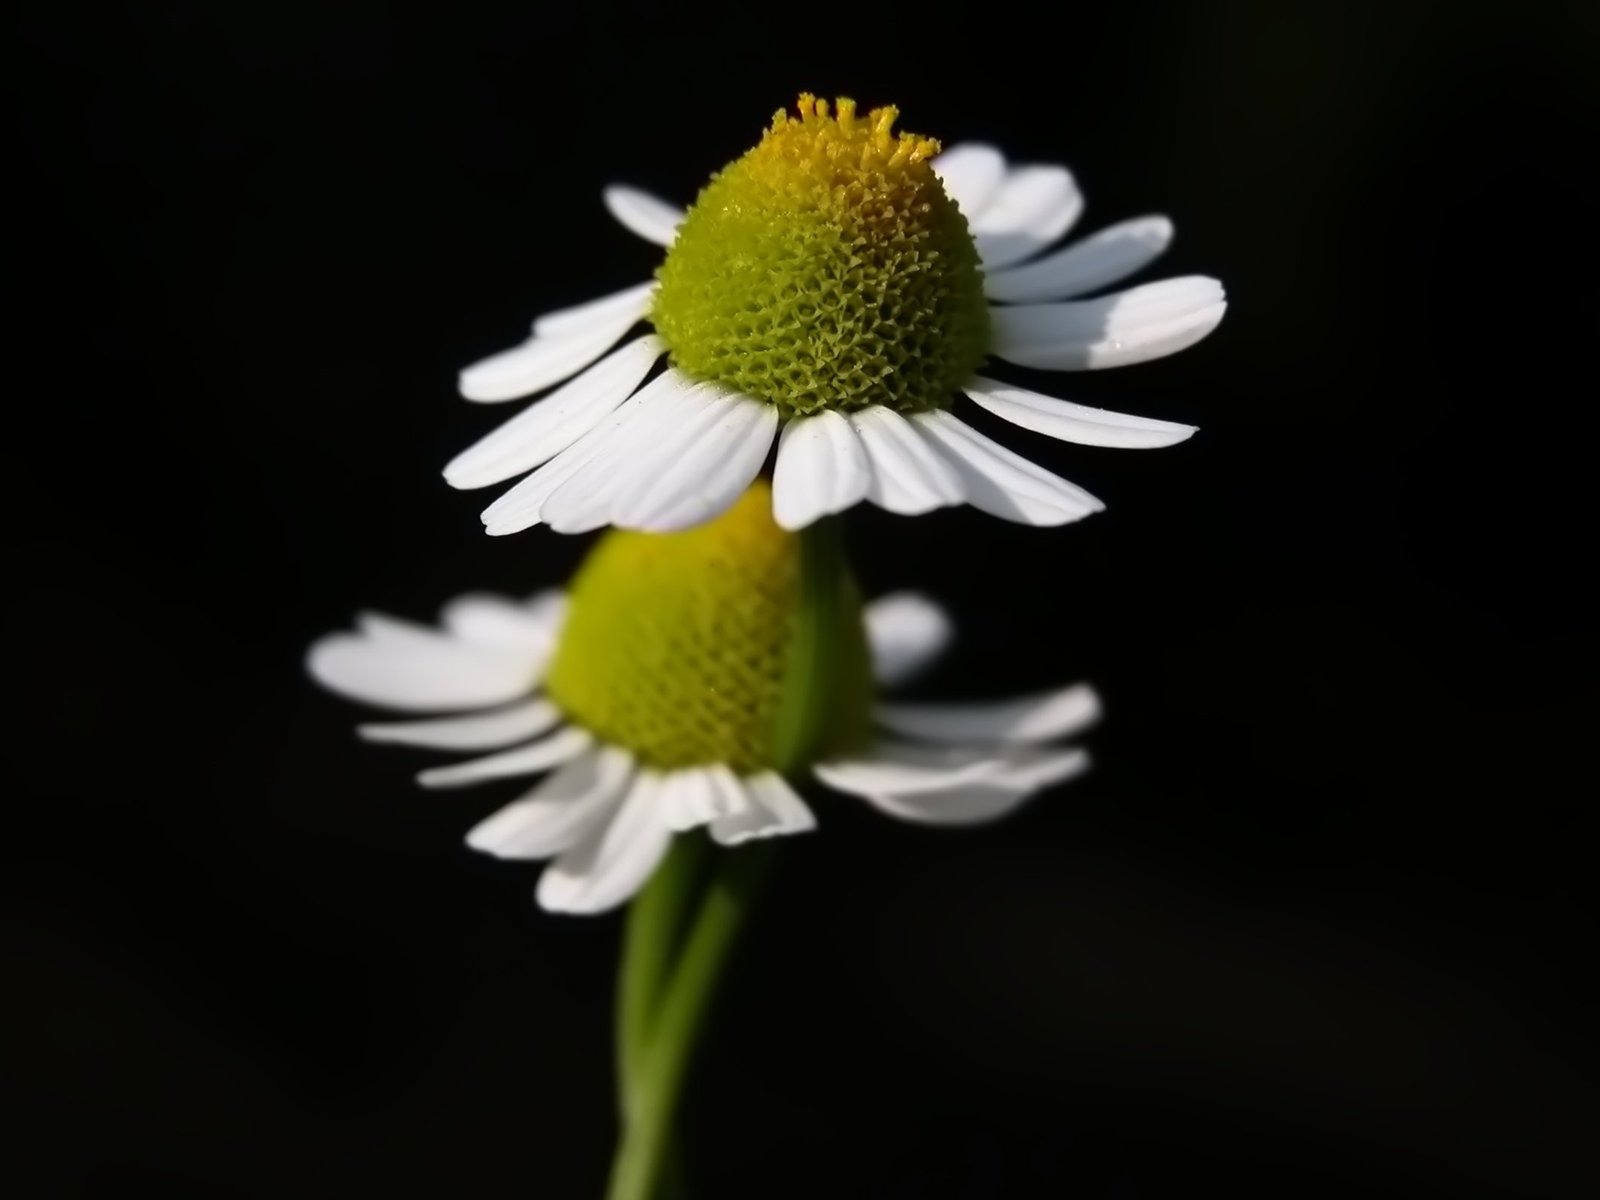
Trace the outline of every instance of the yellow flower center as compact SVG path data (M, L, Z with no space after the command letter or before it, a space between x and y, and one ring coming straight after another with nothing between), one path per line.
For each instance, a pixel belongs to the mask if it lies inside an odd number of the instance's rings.
M716 381L777 406L785 419L831 409L849 412L877 403L911 413L942 406L983 360L989 330L978 257L967 223L929 165L940 146L933 139L891 131L898 110L886 106L859 118L853 100L840 99L832 116L828 102L801 95L796 119L780 111L759 144L712 179L689 211L660 269L652 319L677 368L696 378Z
M667 534L611 531L597 544L573 581L560 645L546 682L547 692L571 720L606 742L626 749L647 765L666 769L721 762L742 773L798 764L778 764L775 740L799 624L802 591L800 538L775 525L768 486L759 482L723 516L689 531ZM858 595L848 578L841 579L843 607L829 655L836 667L826 685L834 694L818 698L826 719L813 751L817 757L856 745L865 737L871 693L869 663Z

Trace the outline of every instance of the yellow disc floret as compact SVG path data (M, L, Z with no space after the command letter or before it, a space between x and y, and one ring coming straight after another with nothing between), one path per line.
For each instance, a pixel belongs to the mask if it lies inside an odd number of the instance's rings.
M931 139L891 131L898 110L887 106L858 118L853 100L841 99L833 116L827 101L801 96L798 119L779 111L759 145L716 175L691 207L660 269L652 319L677 368L696 378L720 382L778 407L785 419L829 409L847 412L875 404L913 413L942 406L982 361L989 329L978 258L967 224L929 164L940 147Z
M692 530L664 535L614 530L597 544L572 584L560 645L546 682L548 694L573 721L603 741L624 748L648 766L666 769L721 762L744 774L776 767L774 736L797 629L801 591L799 538L774 524L767 485L758 483L724 515ZM839 622L831 696L824 698L828 718L817 754L847 749L864 737L870 698L867 655L859 602L853 587L846 582L848 609Z

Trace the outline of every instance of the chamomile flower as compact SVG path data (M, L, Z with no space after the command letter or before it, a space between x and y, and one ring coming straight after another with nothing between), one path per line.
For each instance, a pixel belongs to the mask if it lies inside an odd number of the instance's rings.
M938 655L952 632L942 611L917 594L894 594L862 607L847 574L840 571L828 606L840 617L825 641L826 671L796 660L802 572L797 536L775 525L769 489L760 483L722 516L691 531L661 535L613 531L596 546L566 594L548 592L525 601L471 594L447 605L436 628L375 615L362 616L355 632L331 634L312 646L307 665L318 682L348 698L429 717L359 726L367 741L486 755L420 772L422 786L443 789L550 772L527 793L480 823L466 835L470 847L506 859L553 859L538 881L537 899L546 910L593 914L626 902L650 876L675 835L702 826L721 845L810 831L817 821L795 786L811 778L907 821L958 826L1000 817L1040 790L1084 771L1086 751L1055 744L1087 727L1099 715L1096 694L1083 684L1006 701L944 705L877 702L874 687L903 683ZM798 753L780 746L789 700L807 689L822 718Z
M865 500L904 515L965 503L1012 521L1045 526L1077 520L1104 507L1096 498L991 440L959 417L958 395L1014 425L1066 441L1102 447L1153 448L1185 440L1194 427L1090 408L983 375L987 358L1050 371L1092 370L1149 361L1193 345L1218 325L1226 306L1221 284L1206 277L1171 278L1085 299L1148 265L1168 246L1173 226L1160 215L1127 220L1055 250L1084 207L1074 177L1061 165L1012 166L990 145L961 144L943 153L932 139L893 132L894 107L857 116L853 102L800 97L798 118L778 112L759 145L714 176L687 213L631 187L608 187L605 202L624 227L668 249L653 281L538 318L528 342L466 368L459 383L468 400L506 401L562 385L455 458L444 471L452 486L479 489L529 473L482 513L489 534L508 534L542 523L564 533L614 526L655 531L689 528L730 506L760 473L777 439L774 496L778 522L792 530ZM615 347L641 321L652 331Z

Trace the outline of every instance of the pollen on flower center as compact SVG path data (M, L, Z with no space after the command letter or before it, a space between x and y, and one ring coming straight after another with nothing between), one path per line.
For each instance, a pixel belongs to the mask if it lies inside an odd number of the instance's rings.
M713 178L690 209L658 273L652 320L676 367L693 377L716 381L777 406L786 418L832 409L849 412L878 403L906 413L941 407L982 361L989 336L977 251L966 223L929 164L940 147L932 139L891 132L897 109L879 108L860 119L851 100L840 99L832 116L827 101L801 95L796 119L780 111L760 143Z
M759 483L722 516L693 530L665 535L613 530L595 547L572 584L559 647L546 681L547 693L571 720L603 741L624 748L646 765L666 769L721 762L744 774L776 767L774 736L797 619L800 594L799 538L774 524L770 491ZM829 698L830 726L820 753L846 749L861 741L867 727L870 675L859 601L852 587L838 655L837 694Z

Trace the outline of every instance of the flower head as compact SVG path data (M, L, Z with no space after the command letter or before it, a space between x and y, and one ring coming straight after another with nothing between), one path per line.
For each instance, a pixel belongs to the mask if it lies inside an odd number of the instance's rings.
M860 411L879 404L908 415L939 408L983 360L990 330L977 253L965 220L931 167L939 146L930 139L891 132L897 110L885 107L860 120L847 99L831 117L828 102L802 97L799 120L779 112L759 145L713 178L680 225L660 269L649 315L673 365L690 377L717 383L775 406L781 419Z
M600 542L565 595L547 592L526 602L482 595L458 598L445 608L438 629L368 614L353 632L328 635L310 649L308 668L321 684L347 697L393 709L444 715L359 727L366 740L486 755L420 773L423 786L443 788L550 772L531 791L471 829L468 845L505 859L555 859L540 879L538 900L551 911L598 912L626 902L650 875L675 834L703 826L722 845L803 832L817 823L795 786L811 777L910 822L962 824L992 819L1088 766L1084 750L1050 745L1088 726L1099 712L1094 691L1082 685L1006 701L956 705L884 704L873 689L905 681L939 653L951 632L943 613L921 597L901 593L862 607L842 575L827 656L834 669L799 689L824 717L813 736L799 743L786 735L786 706L794 694L802 569L796 537L773 522L769 490L759 485L722 517L691 531L661 536L615 531Z
M479 401L510 400L568 381L453 460L444 473L455 487L480 488L532 472L483 512L488 532L505 535L542 522L563 533L615 526L656 532L687 528L726 510L761 471L777 437L774 498L779 523L793 530L864 500L907 515L965 502L1007 519L1046 526L1079 519L1103 507L1095 497L1005 449L961 420L954 410L960 395L1015 425L1069 442L1146 449L1185 440L1193 427L1080 406L979 374L988 357L1048 371L1094 369L1142 362L1184 349L1217 327L1226 306L1220 284L1205 277L1179 277L1083 300L1146 266L1167 247L1173 228L1162 216L1123 222L1061 249L1050 250L1082 212L1082 198L1070 173L1060 166L1010 167L993 147L966 143L944 152L929 138L895 132L893 107L858 115L854 103L801 97L797 117L780 112L757 146L713 177L687 213L631 188L609 187L605 201L625 227L668 248L655 280L538 319L528 342L462 372L462 394ZM654 331L611 349L642 320Z

